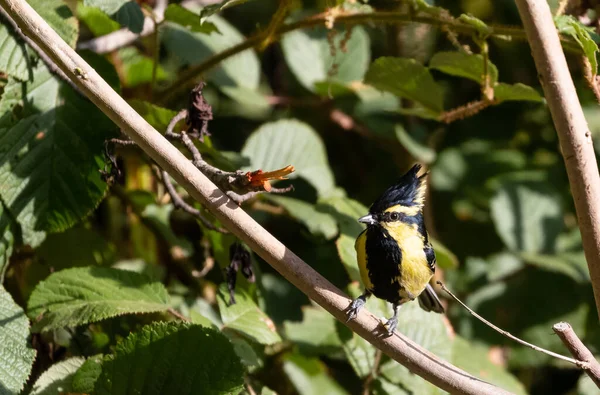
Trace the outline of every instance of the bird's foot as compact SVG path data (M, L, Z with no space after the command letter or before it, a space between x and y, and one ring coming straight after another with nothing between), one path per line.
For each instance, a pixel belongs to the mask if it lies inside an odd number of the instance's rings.
M398 320L397 316L394 316L388 320L383 325L386 329L387 330L389 335L392 335L394 332L398 324Z
M368 295L364 294L353 300L347 309L347 321L345 322L348 322L356 318L361 308L365 305L367 296Z

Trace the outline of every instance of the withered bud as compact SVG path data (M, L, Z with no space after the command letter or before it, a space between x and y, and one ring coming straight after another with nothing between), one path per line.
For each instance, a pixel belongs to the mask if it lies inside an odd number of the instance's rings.
M197 86L193 88L189 96L188 109L188 114L186 118L186 124L188 127L188 134L194 135L202 141L204 136L210 136L208 129L208 122L213 119L212 106L203 98L203 89L206 85L204 82L200 82Z
M244 248L241 244L236 242L237 243L232 244L229 251L230 257L230 263L226 270L226 277L230 298L229 305L235 304L235 289L237 276L237 272L241 269L242 274L247 278L249 282L255 282L255 276L252 269L250 252Z

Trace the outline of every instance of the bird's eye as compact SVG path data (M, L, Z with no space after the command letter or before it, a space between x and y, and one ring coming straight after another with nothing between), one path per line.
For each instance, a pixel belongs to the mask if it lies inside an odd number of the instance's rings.
M390 219L393 221L397 221L399 218L399 214L396 212L392 212L390 216Z

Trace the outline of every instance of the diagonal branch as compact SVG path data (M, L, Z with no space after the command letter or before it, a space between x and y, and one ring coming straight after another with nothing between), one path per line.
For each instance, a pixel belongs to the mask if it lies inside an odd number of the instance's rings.
M267 231L221 191L180 152L128 105L76 52L72 50L24 0L0 0L0 6L6 10L26 34L37 43L40 47L90 99L154 160L196 199L207 208L231 231L298 288L342 322L347 321L344 311L350 302L348 297L303 261ZM476 378L434 355L398 332L391 337L381 337L376 335L380 320L363 309L356 319L347 325L358 334L388 355L428 381L449 392L459 394L508 394L510 393ZM87 72L87 79L78 78L77 69Z
M516 0L532 51L538 73L558 135L574 201L587 262L595 297L597 313L600 317L600 178L591 135L571 77L549 6L546 0Z

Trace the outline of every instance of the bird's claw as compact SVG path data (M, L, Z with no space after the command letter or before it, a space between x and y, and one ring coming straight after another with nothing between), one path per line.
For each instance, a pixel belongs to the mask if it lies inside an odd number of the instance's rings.
M352 301L352 302L347 309L347 321L345 322L349 322L352 320L356 318L360 310L364 305L366 301L362 298L360 297L356 299Z
M394 316L388 320L383 325L386 330L387 330L389 335L392 335L394 332L397 326L398 322L398 320L396 316Z

